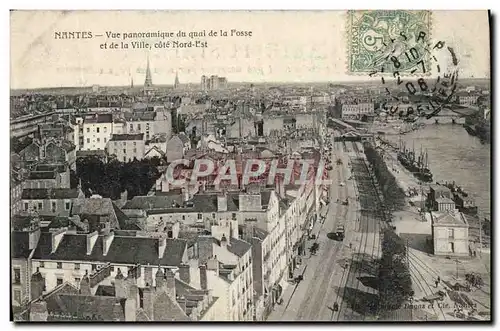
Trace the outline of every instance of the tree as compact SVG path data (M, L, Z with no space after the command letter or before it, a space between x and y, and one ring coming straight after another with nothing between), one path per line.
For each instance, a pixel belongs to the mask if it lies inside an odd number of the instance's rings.
M161 164L161 160L158 158L139 160L135 159L131 162L123 163L114 158L107 163L103 163L99 158L93 157L86 157L77 160L77 180L81 180L83 192L88 196L92 194L98 194L104 197L108 197L115 200L119 198L121 193L127 190L129 198L139 195L146 195L160 176L157 166Z
M390 173L385 162L379 153L374 149L370 143L366 142L363 146L367 160L374 170L374 174L380 186L385 202L389 208L395 209L399 209L403 207L405 203L405 194L402 188L398 184L392 173Z
M413 295L411 276L406 261L407 256L406 247L402 239L398 236L390 229L385 229L383 233L382 246L382 257L380 261L378 277L379 285L380 309L388 311L397 309Z

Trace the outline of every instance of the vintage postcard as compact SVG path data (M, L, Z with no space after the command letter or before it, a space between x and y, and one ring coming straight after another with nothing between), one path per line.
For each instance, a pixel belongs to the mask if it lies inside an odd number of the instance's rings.
M308 11L10 11L10 75L11 319L18 322L93 321L140 322L240 321L383 322L491 322L491 152L490 13L486 11L383 10Z

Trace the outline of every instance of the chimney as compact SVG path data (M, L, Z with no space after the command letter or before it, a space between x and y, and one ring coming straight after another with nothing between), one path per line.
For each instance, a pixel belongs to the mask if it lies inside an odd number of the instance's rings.
M155 290L147 283L145 288L143 290L143 308L145 312L151 321L154 321L154 302Z
M166 272L166 293L169 294L175 301L176 296L175 281L175 276L173 272L169 269L167 269Z
M152 285L153 283L153 267L149 265L144 267L144 283Z
M128 297L128 284L125 279L120 269L118 269L115 279L114 288L115 286L115 297L122 299L124 299Z
M35 302L31 304L30 311L30 315L29 320L35 322L43 321L46 322L48 317L47 304L43 299L40 300Z
M55 253L57 249L59 244L67 230L67 228L61 228L59 229L50 229L50 231L52 235L52 249L51 253Z
M227 196L225 192L217 196L217 211L220 212L226 212L227 210Z
M284 179L282 175L278 174L277 173L275 183L276 181L276 192L280 198L286 198L285 191Z
M137 307L137 301L138 299L131 297L126 299L125 304L125 321L130 322L134 322L136 321Z
M106 256L108 252L114 238L114 232L110 231L110 232L104 235L103 238L103 256Z
M177 301L179 305L183 311L184 312L186 312L187 308L187 299L183 296L181 296Z
M156 287L159 288L163 287L163 286L165 283L165 275L162 270L160 266L158 266L158 269L155 276Z
M90 296L91 294L90 281L88 276L88 272L87 270L84 276L80 282L80 294Z
M120 302L120 300L116 300L113 306L113 311L114 321L121 321L122 313L123 315L123 310L122 306Z
M199 266L200 278L200 288L204 290L207 290L208 286L207 285L207 268L205 265L201 265Z
M188 265L180 265L179 268L179 279L188 284L192 283L191 282L190 275L190 266Z
M128 199L128 191L126 190L120 194L120 207L123 207L126 203Z
M135 316L138 305L139 299L139 293L137 285L137 281L134 275L130 274L129 275L126 280L128 291L127 295L128 294L126 302L126 318L128 320L127 318L132 318L135 322ZM127 314L131 315L133 315L134 316L129 316L127 317ZM128 309L129 309L128 314L127 311L127 307ZM128 308L127 305L127 303L129 303Z
M158 241L158 258L161 259L163 258L165 252L166 244L166 238L159 238Z
M206 270L212 270L216 272L217 275L219 272L219 261L218 261L216 256L207 260Z
M226 234L223 234L221 240L220 239L221 246L222 248L227 249L227 247L229 243L229 239L224 235Z
M35 249L38 243L38 241L40 237L41 232L39 224L39 218L37 217L31 221L29 232L29 249L31 250Z
M186 187L182 189L183 198L183 202L186 202L190 200L190 197L188 188L186 185Z
M32 300L37 299L42 296L44 290L45 284L45 280L39 271L39 269L37 266L37 270L31 277L31 298Z
M99 232L95 231L94 232L87 234L87 255L91 255L93 248L98 237L98 233Z

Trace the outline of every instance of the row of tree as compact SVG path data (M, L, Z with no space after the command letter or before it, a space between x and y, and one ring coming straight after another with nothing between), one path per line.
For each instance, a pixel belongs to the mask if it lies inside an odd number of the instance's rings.
M380 299L379 304L379 313L398 309L413 296L412 284L410 272L408 267L407 254L407 248L404 242L393 230L388 228L383 231L382 248L382 256L380 260L378 273L379 295Z
M382 233L382 256L379 261L378 278L379 302L379 314L384 312L398 309L413 296L412 284L407 257L407 248L405 242L396 234L392 228L385 228ZM376 151L370 143L364 143L364 150L366 157L372 168L377 181L381 189L386 207L396 210L403 207L405 203L405 194L403 190L397 183L395 177L391 174L386 165L381 154Z
M156 182L160 175L158 168L161 162L160 158L145 159L140 161L136 159L130 162L126 163L121 162L116 159L112 159L106 163L97 157L90 156L85 158L78 158L76 165L76 181L80 182L82 189L86 196L96 194L116 200L120 198L121 193L127 191L129 199L138 195L146 195Z
M405 193L401 187L398 184L395 178L389 170L383 158L373 147L370 143L366 142L364 145L364 150L366 157L372 168L378 183L379 183L386 205L390 208L396 210L402 208L405 204Z

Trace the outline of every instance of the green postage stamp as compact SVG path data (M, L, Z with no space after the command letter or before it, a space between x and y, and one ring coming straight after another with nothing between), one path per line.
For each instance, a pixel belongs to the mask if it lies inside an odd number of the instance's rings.
M431 12L427 10L411 10L350 10L348 14L347 34L348 52L348 74L369 74L375 72L392 72L397 71L401 74L426 74L424 67L429 56L428 45L430 41L431 27Z

